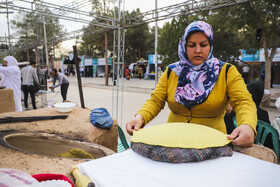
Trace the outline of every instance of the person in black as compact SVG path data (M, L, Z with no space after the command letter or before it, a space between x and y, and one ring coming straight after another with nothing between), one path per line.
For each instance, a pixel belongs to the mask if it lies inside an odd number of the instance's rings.
M273 88L274 79L275 77L274 72L275 74L274 70L274 67L272 63L271 65L271 88Z
M270 124L269 116L267 111L261 108L260 106L264 93L264 86L263 82L259 81L256 81L256 82L249 83L247 86L248 91L251 93L253 100L255 103L257 108L257 112L258 120L261 120L269 124Z
M22 89L24 93L24 101L25 109L28 109L28 93L30 94L32 103L33 109L37 109L35 101L35 86L40 85L39 82L36 69L35 70L35 65L36 65L34 61L30 61L30 65L29 65L25 67L21 70L22 84Z
M271 124L269 118L268 112L260 107L261 102L264 94L264 85L262 81L256 81L248 84L247 87L248 90L252 96L252 98L256 105L257 110L257 114L258 120L264 121L265 122L270 125ZM230 106L228 106L228 109L230 110L227 110L224 118L225 124L226 122L227 133L230 134L233 130L235 128L233 122L233 117L235 116L235 112L233 110L232 111ZM273 146L271 134L268 134L268 136L265 142L264 141L264 146L269 148L273 149Z

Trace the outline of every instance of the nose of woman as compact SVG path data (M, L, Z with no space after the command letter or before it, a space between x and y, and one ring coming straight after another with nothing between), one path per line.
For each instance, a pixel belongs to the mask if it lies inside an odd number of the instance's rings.
M201 49L200 45L196 45L195 49L195 53L201 53L202 50Z

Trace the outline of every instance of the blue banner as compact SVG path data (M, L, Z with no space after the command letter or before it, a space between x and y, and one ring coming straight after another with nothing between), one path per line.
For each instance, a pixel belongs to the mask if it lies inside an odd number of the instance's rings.
M243 50L241 51L242 55L241 53L242 59L242 61L247 62L255 62L259 61L260 55L260 50L257 50L255 54L248 54L247 55L246 50Z
M154 59L154 55L148 55L148 62L149 64L153 64L154 62L153 63Z
M92 65L98 65L98 59L92 59Z

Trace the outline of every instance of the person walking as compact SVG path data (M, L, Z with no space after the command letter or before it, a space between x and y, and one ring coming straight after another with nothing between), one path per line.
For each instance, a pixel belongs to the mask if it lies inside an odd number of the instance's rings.
M126 80L129 80L130 78L130 73L128 68L125 68L125 74Z
M143 69L140 65L138 68L138 76L141 81L143 74Z
M243 73L242 71L242 76L244 80L245 84L247 84L248 80L248 76L249 74L250 68L248 64L245 64L243 68L242 69Z
M51 72L51 74L53 78L53 86L48 87L53 91L54 89L55 88L60 86L61 88L61 95L63 99L63 102L66 102L67 97L67 93L69 85L69 82L67 77L63 74L58 72L57 69L53 69ZM56 81L57 80L58 80L58 84L55 85Z
M40 86L40 84L38 78L37 73L35 68L36 64L34 61L30 61L30 65L29 65L25 67L21 70L22 86L24 94L24 104L26 111L28 108L28 93L30 94L32 103L33 109L37 109L35 99L35 87L36 85Z
M15 106L15 111L22 111L21 96L21 81L20 70L18 66L18 61L12 56L8 56L4 58L4 63L2 68L0 65L0 73L3 73L1 86L4 86L13 90Z
M80 72L81 77L84 77L84 67L82 66L81 65Z

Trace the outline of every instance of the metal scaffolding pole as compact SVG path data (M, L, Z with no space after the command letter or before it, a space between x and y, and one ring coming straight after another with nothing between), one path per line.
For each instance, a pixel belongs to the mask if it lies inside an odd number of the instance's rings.
M116 83L112 90L113 91L112 98L112 114L113 118L117 120L119 125L122 127L122 121L123 99L123 83L124 61L124 49L125 31L121 26L121 21L123 20L123 16L122 13L124 12L121 5L122 5L122 0L119 0L118 4L118 8L115 6L114 16L117 23L117 26L115 26L114 33L114 44L113 69L113 84ZM115 11L118 10L118 12Z
M155 61L155 88L158 82L158 55L157 51L158 41L158 24L157 20L158 14L156 10L156 14L155 29L155 59L154 57ZM155 8L157 11L157 0L155 0Z
M48 49L47 42L46 29L45 20L45 16L43 16L43 24L44 34L45 46L46 60L46 64L48 68L48 76L50 76L50 69L48 55Z

